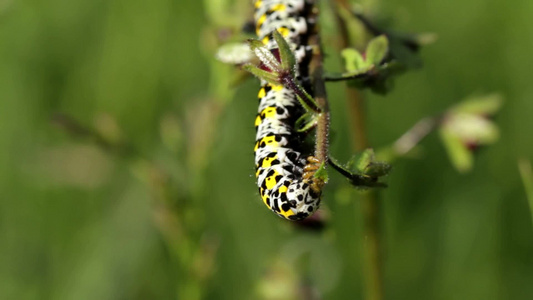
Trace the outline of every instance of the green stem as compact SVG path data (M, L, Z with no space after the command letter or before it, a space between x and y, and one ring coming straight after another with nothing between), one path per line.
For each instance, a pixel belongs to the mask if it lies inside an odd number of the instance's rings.
M324 80L328 82L335 82L353 80L358 80L363 81L372 76L367 73L340 73L338 74L327 74L324 76Z
M380 204L376 190L371 190L361 194L361 208L363 215L363 239L364 272L365 300L381 300L384 298L382 257L382 253L380 237ZM346 84L347 102L352 129L352 139L354 148L358 153L369 147L367 131L363 95L357 90L347 85ZM345 23L340 16L336 13L336 19L339 30L341 32L342 48L347 48L350 44L347 27ZM345 0L336 0L335 4L344 8L349 9L349 3ZM339 11L334 6L334 12Z
M324 83L321 76L322 70L322 65L316 66L313 77L315 78L315 97L316 101L319 106L321 111L318 115L316 129L316 135L315 156L321 161L327 163L328 159L329 137L329 128L330 118L327 99Z
M370 185L364 177L351 171L347 169L343 166L335 159L333 157L329 157L328 163L331 166L339 173L345 177L349 180L351 184L357 187L368 187L372 186L372 187L376 186L376 184L372 185Z
M329 137L329 130L330 118L329 107L325 85L323 66L323 54L321 46L320 36L317 31L310 40L310 45L316 45L310 65L311 76L313 80L314 92L314 98L319 111L317 119L316 134L315 155L319 160L327 165L328 159Z
M322 111L318 103L296 82L292 76L285 76L282 82L285 87L293 91L297 95L300 102L308 111L312 111L316 113L320 113Z

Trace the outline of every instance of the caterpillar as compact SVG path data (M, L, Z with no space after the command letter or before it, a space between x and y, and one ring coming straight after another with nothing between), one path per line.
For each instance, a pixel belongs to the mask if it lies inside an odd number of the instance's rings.
M266 206L279 216L291 220L301 220L313 214L319 206L321 201L321 191L323 183L315 179L314 175L320 163L318 159L306 153L306 146L304 142L305 134L298 132L294 123L306 112L293 91L280 85L272 85L262 80L258 95L259 101L258 113L255 121L256 135L256 141L254 149L255 157L257 186L261 197ZM309 65L312 47L308 43L310 37L315 31L312 19L314 3L308 0L255 0L255 11L254 15L256 34L266 47L275 53L277 46L271 34L275 29L282 35L291 47L295 54L297 65L295 72L297 80L306 90L310 90L301 79L309 76Z

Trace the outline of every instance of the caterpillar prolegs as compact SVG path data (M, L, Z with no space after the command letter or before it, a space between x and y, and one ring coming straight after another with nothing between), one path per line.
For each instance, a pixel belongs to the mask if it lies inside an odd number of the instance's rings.
M258 114L255 123L256 131L255 158L257 183L261 197L266 206L281 217L292 220L300 220L312 215L320 205L322 184L313 177L321 161L305 153L304 135L295 129L295 122L306 112L292 90L280 85L272 85L262 80L262 86L258 94L259 102ZM273 53L277 46L271 35L274 30L278 31L286 40L294 52L297 60L296 77L307 90L311 90L300 80L309 76L309 64L311 53L308 43L310 36L314 34L315 30L312 20L313 13L313 1L299 0L255 0L255 12L254 16L257 36Z

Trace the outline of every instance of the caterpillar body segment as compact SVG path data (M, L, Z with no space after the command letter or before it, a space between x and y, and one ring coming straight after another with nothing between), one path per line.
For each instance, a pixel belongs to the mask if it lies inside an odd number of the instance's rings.
M258 94L259 102L258 114L255 121L256 135L256 142L254 146L257 183L261 197L266 206L281 217L292 220L301 220L313 214L320 205L323 182L316 180L314 176L321 162L311 156L303 141L306 136L296 130L295 123L305 112L293 91L282 86L274 85L262 81L262 86ZM308 43L309 36L314 34L314 25L309 21L312 13L313 1L297 0L256 0L254 18L258 37L272 52L278 47L270 34L276 30L284 37L295 54L297 65L295 72L298 78L304 78L308 76L308 66L312 47Z

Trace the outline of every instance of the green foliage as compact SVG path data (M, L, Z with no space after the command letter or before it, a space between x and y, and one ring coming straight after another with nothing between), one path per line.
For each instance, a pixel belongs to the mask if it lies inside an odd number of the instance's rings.
M326 183L329 181L329 176L326 169L326 164L323 162L318 169L315 174L314 177L321 180Z
M391 165L385 162L376 160L373 149L367 149L360 154L355 156L344 166L339 163L336 159L331 158L330 164L340 173L349 180L352 185L357 188L362 189L374 188L378 187L379 188L386 187L385 183L378 181L383 177L388 175L391 170Z
M330 220L321 232L308 232L280 220L264 208L253 182L254 164L252 154L257 85L248 83L238 90L228 87L234 69L212 59L226 32L237 32L250 15L249 0L163 1L64 1L3 1L1 5L0 95L0 299L276 299L318 294L324 299L361 299L361 269L362 211L353 188L332 171L323 199L324 213ZM383 227L387 240L387 297L393 299L529 299L533 293L532 216L516 165L517 156L532 161L533 95L527 63L533 51L531 1L443 1L396 0L380 2L381 9L396 15L398 28L436 31L443 40L424 52L425 68L401 78L388 98L367 94L372 144L379 145L394 140L424 116L442 112L460 97L476 90L499 90L508 100L496 119L500 134L499 142L476 153L473 171L460 175L449 165L439 139L431 137L424 141L424 153L415 160L398 160L387 180L390 186L382 191ZM351 156L342 85L328 85L334 134L331 139L332 153L343 159ZM68 127L77 133L75 139L49 120L57 112L71 116L82 127ZM335 44L325 39L327 70L339 69ZM129 145L138 152L104 150L107 145ZM221 24L230 24L225 32L213 29ZM304 269L297 263L309 253ZM392 54L396 42L387 34ZM463 111L478 114L478 108Z
M382 94L389 92L392 87L390 82L391 77L403 71L404 68L396 61L390 59L386 61L387 56L389 52L389 43L386 35L381 35L369 41L363 56L358 50L351 48L344 49L341 53L344 59L346 72L341 74L326 74L326 80L331 81L337 81L346 80L352 86L363 89L368 88L375 92Z
M440 129L440 135L445 146L451 161L455 168L461 172L471 171L473 165L473 161L474 157L472 152L476 147L488 145L495 143L499 138L500 132L497 126L489 117L493 115L500 109L502 102L501 95L493 95L474 97L466 100L456 105L444 114L443 120Z
M344 76L347 77L353 77L353 76L367 73L372 70L378 70L386 56L388 51L388 41L386 37L382 35L371 40L368 45L365 54L366 58L355 49L351 48L344 49L342 53L345 63L345 68L347 72Z
M273 85L279 85L280 83L280 78L278 73L261 69L253 65L248 64L243 66L243 69L248 72L249 72L253 75Z
M378 66L382 63L386 56L389 50L389 43L387 37L384 35L380 35L369 42L365 53L366 55L366 59L367 65L371 65Z
M345 68L350 74L355 73L362 73L366 72L369 66L361 54L356 49L350 48L345 48L341 53L344 59L345 63Z
M307 112L301 116L295 123L295 126L299 132L306 132L312 129L316 126L316 123L319 115L312 112Z
M294 76L294 70L296 66L296 60L294 55L288 43L287 42L278 31L274 31L273 36L279 48L278 48L282 65L283 70L285 70L289 71L292 76Z
M261 64L259 67L251 64L245 64L242 68L260 79L265 81L273 85L281 85L293 91L301 104L308 112L319 113L320 109L314 99L297 82L294 71L296 66L296 60L294 55L288 44L278 31L272 33L277 44L280 58L278 60L268 47L265 46L261 41L249 38L248 42L251 50L259 60ZM308 123L304 128L308 128L313 125ZM297 122L299 123L306 117L305 115ZM315 119L316 116L309 116Z

